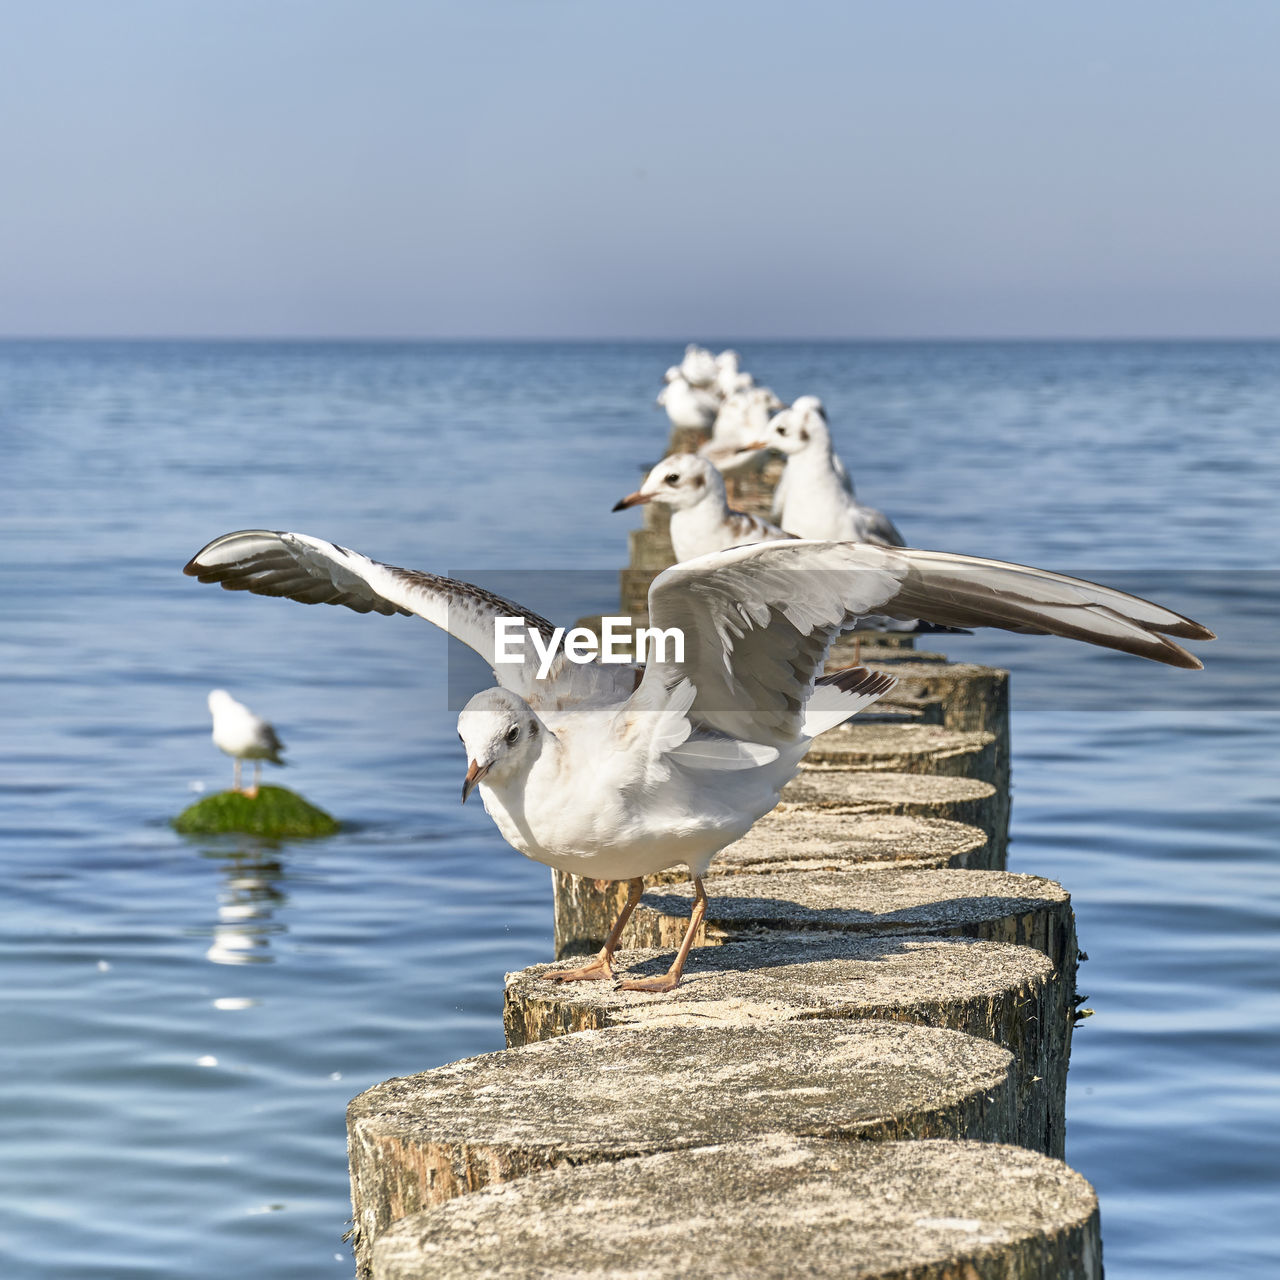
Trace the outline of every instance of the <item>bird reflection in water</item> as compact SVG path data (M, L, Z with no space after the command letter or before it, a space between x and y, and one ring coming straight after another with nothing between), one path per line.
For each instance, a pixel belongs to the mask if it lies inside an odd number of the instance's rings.
M288 901L287 895L277 886L286 873L279 857L279 844L241 835L236 846L202 850L202 855L221 864L224 880L218 894L217 923L205 958L214 963L236 965L271 962L270 941L273 934L283 933L287 926L273 919L276 909Z

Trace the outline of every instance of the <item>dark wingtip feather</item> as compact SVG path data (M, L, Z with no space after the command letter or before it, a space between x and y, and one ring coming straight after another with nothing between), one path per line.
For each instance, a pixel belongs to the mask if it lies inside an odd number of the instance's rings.
M1167 625L1163 624L1152 627L1163 634L1173 636L1179 639L1205 641L1216 639L1215 633L1197 622L1179 615L1174 615L1179 619L1175 623Z
M259 529L244 529L221 535L207 543L199 550L183 568L182 572L186 575L195 577L203 582L221 581L218 575L236 567L235 562L210 565L202 563L202 559L215 548L228 541L243 539L247 537L278 538L284 536L282 531ZM287 562L289 558L282 552L282 560Z
M929 634L974 635L972 629L963 627L932 623L924 620L917 620L914 630L914 634Z
M898 682L898 678L885 672L875 671L863 666L852 666L832 672L819 678L817 685L833 685L843 692L853 694L883 694L893 688Z

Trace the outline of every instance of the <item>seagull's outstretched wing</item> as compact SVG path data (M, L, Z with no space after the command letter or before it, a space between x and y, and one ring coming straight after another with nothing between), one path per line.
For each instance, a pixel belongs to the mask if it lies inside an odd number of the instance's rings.
M182 570L202 582L263 595L287 597L300 602L341 605L361 613L416 615L437 625L474 650L493 667L496 681L537 706L564 706L589 699L625 695L634 687L635 671L629 667L570 664L560 655L544 680L536 680L536 657L527 645L525 663L496 662L495 621L502 616L518 618L549 641L555 629L547 620L519 605L476 586L452 578L387 565L330 542L299 533L247 530L225 534L206 545Z
M960 627L990 626L1015 631L1071 637L1182 667L1200 668L1201 662L1169 638L1213 639L1209 630L1158 605L1110 588L1039 569L953 554L861 544L801 540L760 543L696 558L662 572L649 587L649 626L681 629L685 642L684 662L651 661L634 696L637 707L658 705L684 678L696 689L686 714L692 725L774 747L797 739L804 721L803 709L831 641L861 615L877 614Z

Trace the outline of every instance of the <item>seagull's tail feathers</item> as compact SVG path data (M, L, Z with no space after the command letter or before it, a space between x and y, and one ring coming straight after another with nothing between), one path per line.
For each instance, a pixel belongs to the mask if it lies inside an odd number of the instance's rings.
M807 738L813 738L841 724L889 692L898 682L896 677L883 672L876 672L860 666L854 666L820 677L816 682L812 693L805 705L801 734Z
M264 757L272 763L282 767L286 765L286 761L282 758L281 753L285 748L271 725L264 726L266 735L266 743L269 753Z

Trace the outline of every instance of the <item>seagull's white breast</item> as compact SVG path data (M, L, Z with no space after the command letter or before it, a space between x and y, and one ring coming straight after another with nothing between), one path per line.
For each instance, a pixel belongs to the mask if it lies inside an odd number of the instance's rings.
M652 761L644 749L628 749L627 740L601 741L589 732L580 735L580 741L561 753L544 752L523 779L479 783L485 807L508 843L532 859L568 872L603 879L629 879L687 863L700 874L716 853L746 833L753 823L776 805L780 789L794 772L795 764L777 761L763 768L728 772L692 769L664 758Z
M242 705L234 702L229 706L221 706L214 715L212 736L214 744L226 754L243 759L267 758L273 754L268 725Z

